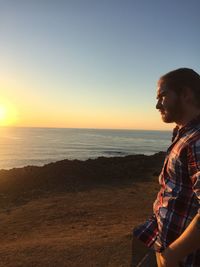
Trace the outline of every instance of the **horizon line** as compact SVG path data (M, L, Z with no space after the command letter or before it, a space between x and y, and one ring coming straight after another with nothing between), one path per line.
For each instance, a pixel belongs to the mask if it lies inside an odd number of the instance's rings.
M84 127L58 127L42 126L0 126L0 128L35 128L56 129L74 129L97 130L113 130L136 131L164 131L169 132L173 130L167 129L142 129L138 128L140 129L131 128L133 129L127 128L96 128L90 127L92 128Z

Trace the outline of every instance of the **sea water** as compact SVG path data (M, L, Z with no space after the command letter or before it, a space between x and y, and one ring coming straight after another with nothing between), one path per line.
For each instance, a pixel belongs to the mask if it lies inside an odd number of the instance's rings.
M140 154L151 155L157 152L166 150L171 141L171 131L156 131L134 130L98 129L58 128L42 128L0 127L0 169L8 169L16 167L21 167L31 165L41 166L48 163L66 159L74 159L85 160L91 158L96 158L102 156L106 157L121 156Z

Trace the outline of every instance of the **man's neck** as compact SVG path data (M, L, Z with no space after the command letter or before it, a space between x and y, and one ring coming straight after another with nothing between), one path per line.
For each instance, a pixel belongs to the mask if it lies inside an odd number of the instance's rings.
M179 128L179 129L183 127L188 124L188 123L194 119L198 116L200 116L200 110L196 110L192 112L191 110L189 113L185 114L181 120L176 122L176 123Z

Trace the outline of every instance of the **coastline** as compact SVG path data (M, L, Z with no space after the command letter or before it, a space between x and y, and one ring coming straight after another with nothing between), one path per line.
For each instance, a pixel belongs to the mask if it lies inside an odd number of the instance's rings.
M160 151L165 151L170 144L171 136L171 131L164 131L124 130L109 130L87 129L61 129L53 128L49 129L43 128L18 128L16 129L1 131L0 150L0 169L8 170L14 168L21 168L28 165L41 166L53 162L60 161L64 159L73 160L77 159L78 160L97 159L99 157L122 157L130 155L139 155L137 154L152 155Z
M132 155L121 157L100 157L96 159L80 160L69 160L67 159L47 164L43 166L27 166L19 168L15 168L8 170L0 170L0 195L5 194L19 196L21 200L23 196L27 197L31 193L32 197L36 197L46 193L67 192L74 192L87 190L101 186L119 186L128 185L136 181L142 182L150 180L152 176L158 175L160 171L165 155L165 152L160 152L151 156L141 155Z

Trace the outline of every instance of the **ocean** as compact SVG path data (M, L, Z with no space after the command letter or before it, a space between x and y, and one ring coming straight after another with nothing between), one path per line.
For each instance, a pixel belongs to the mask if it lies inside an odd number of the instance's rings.
M140 154L151 155L157 152L166 150L170 143L172 133L169 131L156 131L134 130L99 129L52 128L29 128L7 127L0 127L0 169L8 169L30 165L41 166L48 163L66 159L74 159L85 160L91 158L96 158L102 156L106 157L121 156Z

